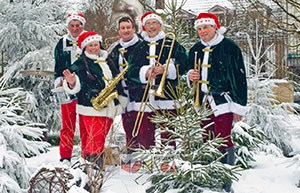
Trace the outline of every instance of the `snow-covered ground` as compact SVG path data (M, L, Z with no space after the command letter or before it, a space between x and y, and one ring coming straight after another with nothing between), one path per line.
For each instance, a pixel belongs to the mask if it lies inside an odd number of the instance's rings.
M297 168L296 165L289 166L289 158L281 157L276 157L273 155L268 155L264 153L255 155L256 165L254 169L246 170L242 172L238 182L233 182L233 188L235 193L300 193L300 188L296 188L299 183L300 177L300 168ZM147 181L147 175L143 175L140 173L130 174L120 169L120 166L115 166L112 171L112 175L105 183L100 193L144 193L147 186L146 179ZM33 157L27 160L29 168L33 170L39 167L48 165L57 166L59 158L58 147L51 147L48 152L37 157ZM208 190L204 193L218 193L213 191ZM174 189L173 191L168 191L168 193L175 193Z

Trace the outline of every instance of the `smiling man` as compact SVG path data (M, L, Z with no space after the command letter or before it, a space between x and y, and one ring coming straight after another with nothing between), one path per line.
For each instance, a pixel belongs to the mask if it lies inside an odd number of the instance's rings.
M132 55L133 51L136 46L140 41L139 37L137 36L136 31L135 24L131 18L126 16L119 19L118 24L118 31L120 38L117 42L112 44L113 48L107 49L112 51L109 54L108 61L111 65L115 65L121 72L125 65L124 65L128 60L128 58ZM130 150L132 143L132 132L133 124L135 120L135 116L132 114L130 106L132 102L129 102L127 106L122 113L122 117L123 127L125 131L126 135L126 145ZM122 81L122 85L124 89L124 92L128 95L128 99L130 99L127 84L127 73ZM133 101L132 100L127 101Z
M242 53L237 44L232 40L223 36L224 29L220 24L217 16L212 13L200 13L197 18L194 25L200 39L190 50L189 55L189 65L191 70L188 73L189 80L193 82L199 82L200 84L201 92L199 92L201 103L208 103L204 105L213 110L213 114L210 116L210 120L203 123L202 127L213 122L206 130L213 133L213 136L218 136L225 139L224 145L220 147L220 151L224 154L224 158L220 161L230 165L234 165L234 145L231 137L231 133L233 121L235 122L240 121L247 111L247 88L246 73ZM231 192L231 183L227 183L223 186L226 192ZM200 70L194 70L195 63L200 61Z
M84 27L86 20L83 14L79 13L80 14L68 14L66 20L66 24L68 29L68 33L61 38L57 44L54 51L55 65L54 69L55 71L55 79L54 84L55 88L62 87L62 83L64 78L63 71L70 68L73 63L77 60L77 50L78 38L80 34L84 32ZM76 108L77 100L75 95L71 95L71 102L63 104L61 104L62 127L60 133L60 141L59 148L60 152L61 162L66 165L70 165L70 159L71 161L74 139L74 134L76 126Z
M152 12L147 12L141 17L142 27L142 31L141 35L144 40L136 46L131 58L130 58L129 63L131 64L128 73L128 87L130 96L134 101L131 106L132 110L136 113L141 112L141 105L147 102L155 109L149 108L149 105L145 108L140 127L135 129L134 137L133 141L136 147L148 149L155 145L155 125L150 121L150 117L154 114L154 109L159 111L162 110L167 110L174 111L174 100L166 94L166 98L158 96L154 96L153 93L156 90L162 79L162 75L166 69L166 76L164 88L168 89L165 93L170 92L170 91L167 85L171 84L174 91L178 82L178 74L176 70L176 65L179 65L179 75L184 73L187 60L186 49L175 40L174 45L167 69L166 64L170 49L170 47L165 46L160 55L160 52L164 38L171 41L175 38L166 35L163 30L163 22L160 16ZM163 143L165 144L176 146L173 140L166 140L170 137L168 133L164 133L161 137ZM146 101L142 101L144 92L148 96L148 100ZM146 90L148 80L151 85L150 91ZM165 41L170 45L170 41Z
M131 56L135 47L140 41L140 40L136 33L136 25L130 17L125 16L120 18L118 22L118 33L120 37L118 41L112 44L108 50L111 50L108 59L109 65L113 65L121 71L125 68L126 63ZM129 102L125 108L122 113L122 120L123 126L126 136L126 144L127 150L125 153L125 158L121 160L122 163L121 168L131 173L131 163L130 155L126 155L127 153L130 154L134 144L132 138L132 131L136 117L136 113L132 111L131 105L133 101L132 97L130 97L127 84L128 84L127 79L128 81L127 72L121 82L125 93L127 94Z

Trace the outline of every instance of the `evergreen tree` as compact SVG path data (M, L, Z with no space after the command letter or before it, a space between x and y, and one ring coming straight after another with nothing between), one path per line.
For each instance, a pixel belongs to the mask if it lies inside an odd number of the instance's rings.
M288 155L292 150L292 146L291 142L295 129L290 118L290 114L293 109L293 104L283 103L278 101L272 89L277 86L275 83L279 81L271 79L275 73L276 69L272 70L272 63L268 60L262 62L262 58L267 55L269 50L273 46L271 45L263 51L263 38L259 38L258 24L257 26L256 31L256 36L252 39L249 34L243 33L239 34L245 36L252 56L254 60L254 64L249 64L249 78L248 82L249 98L249 110L245 118L244 122L260 130L263 130L271 142L275 143L279 147L280 147L285 155Z
M186 85L180 84L177 91L169 94L175 98L176 114L173 114L168 111L156 112L155 116L151 118L153 122L157 124L158 135L162 132L169 132L171 135L167 142L163 142L156 138L156 147L146 151L147 155L153 158L153 165L160 169L154 171L151 175L151 186L146 192L164 192L171 189L177 189L181 192L202 192L206 188L221 190L224 183L237 179L239 167L221 164L220 159L224 156L219 149L225 141L219 137L211 138L205 131L206 127L202 127L201 123L208 118L212 112L206 109L202 105L199 110L195 110L190 92ZM170 167L165 171L160 171L162 165L167 162ZM176 150L169 144L176 141ZM169 128L176 128L174 131Z
M53 89L54 76L48 75L26 75L19 73L23 71L54 71L54 61L53 54L54 48L60 37L65 34L67 30L65 22L65 18L68 13L79 12L84 12L88 9L93 9L103 3L103 0L93 1L75 1L43 0L20 0L12 1L0 0L0 4L1 8L0 13L0 49L4 51L8 64L5 68L4 78L7 80L9 85L13 87L17 86L23 88L27 91L26 98L28 105L24 112L24 116L35 122L39 122L46 123L46 127L52 130L56 131L60 129L60 107L53 104L50 97L51 89Z
M30 176L31 174L25 162L25 157L37 155L45 151L46 147L48 147L48 143L40 142L43 135L44 124L33 123L22 116L22 113L26 107L26 103L24 101L25 93L19 88L7 88L5 81L1 77L0 82L0 180L0 192L5 192L16 193L23 192L25 188L28 188Z
M254 154L258 151L267 143L267 139L266 135L262 129L250 126L244 122L240 121L240 122L234 124L232 131L232 138L234 142L235 146L235 150L236 158L235 163L245 169L248 169L253 167L253 162L255 162L255 159L253 158Z
M31 70L53 71L54 67L53 50L55 45L58 40L59 36L63 34L65 29L64 20L66 10L61 1L40 1L24 0L12 1L0 0L1 11L0 12L0 49L3 50L9 64L5 68L4 78L11 87L22 87L27 93L24 99L28 104L23 113L28 119L37 122L46 123L47 128L57 127L60 123L60 119L57 119L59 108L50 108L50 91L53 87L53 76L35 75L23 75L19 72Z

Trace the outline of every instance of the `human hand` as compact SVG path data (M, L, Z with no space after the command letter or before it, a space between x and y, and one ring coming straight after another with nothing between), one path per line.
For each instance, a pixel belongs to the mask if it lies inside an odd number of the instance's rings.
M68 83L70 87L73 87L75 85L76 81L76 79L75 72L72 73L67 69L63 71L64 78Z
M156 65L153 70L153 72L157 75L165 73L164 72L164 66L160 63L157 61L156 60Z
M152 67L148 69L146 73L146 77L148 81L151 81L155 79L156 78L156 74L154 72L154 67Z
M238 122L242 120L243 116L233 113L233 120L234 122Z
M200 73L196 70L192 70L191 72L190 70L189 76L189 80L193 82L199 81L200 79Z

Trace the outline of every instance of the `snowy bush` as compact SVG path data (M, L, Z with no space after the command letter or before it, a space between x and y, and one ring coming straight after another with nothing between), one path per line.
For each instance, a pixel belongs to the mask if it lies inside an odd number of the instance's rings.
M261 146L265 144L267 139L266 135L263 131L263 130L252 127L243 122L237 122L239 123L235 123L232 132L232 138L235 144L236 164L246 169L251 168L253 163L255 160L253 157L255 152L259 150Z
M48 147L48 143L42 141L44 124L40 124L34 123L23 117L22 113L26 107L26 103L24 101L24 92L19 88L6 88L3 79L0 79L0 180L0 192L22 192L21 190L29 186L30 172L25 162L25 157L34 156L46 151L46 147Z

